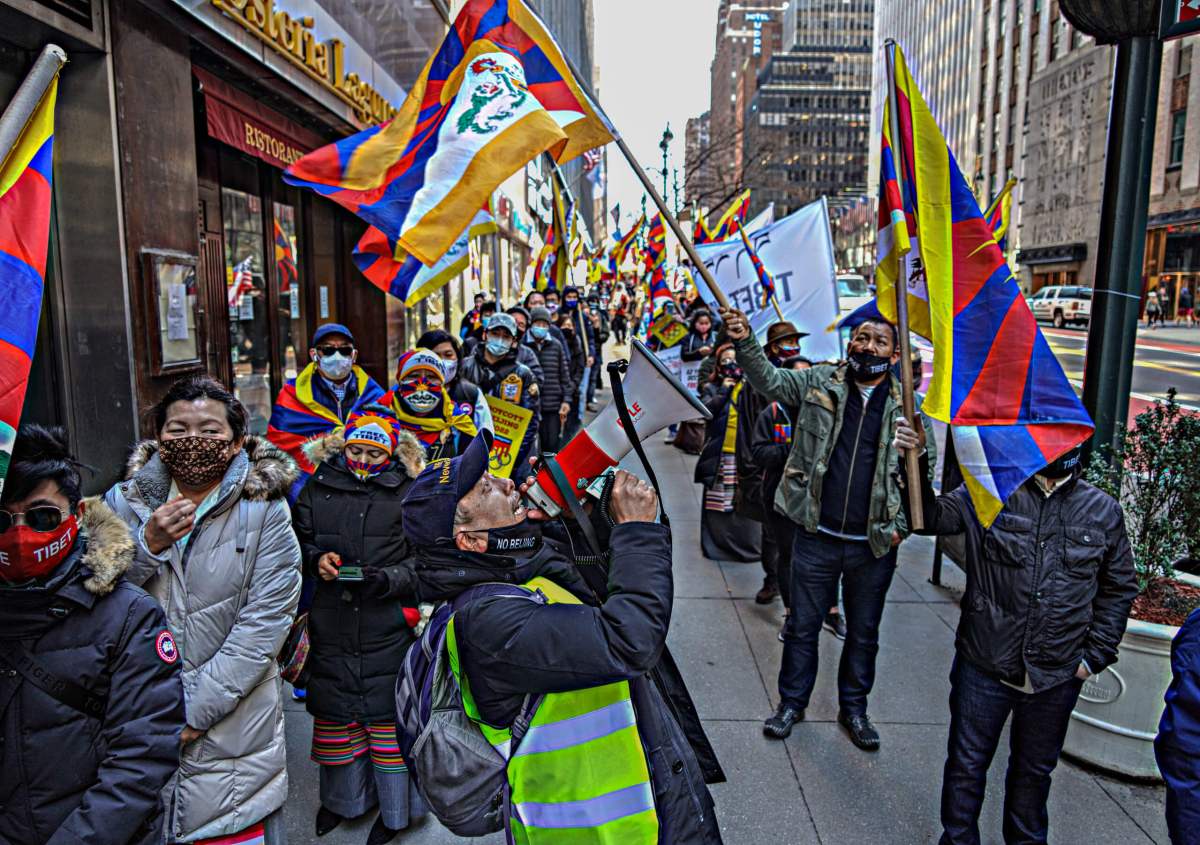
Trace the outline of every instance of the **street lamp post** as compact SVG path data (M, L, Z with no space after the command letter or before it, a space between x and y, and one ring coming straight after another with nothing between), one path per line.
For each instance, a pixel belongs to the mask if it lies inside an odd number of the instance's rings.
M1084 375L1083 401L1096 426L1091 448L1115 447L1126 427L1141 299L1150 182L1157 109L1162 46L1156 35L1160 0L1059 0L1062 13L1078 30L1095 37L1098 44L1116 43L1116 59L1106 144L1105 168L1093 298Z
M669 187L668 183L669 171L669 147L674 137L671 131L668 123L664 131L659 146L662 152L662 168L661 173L663 181L663 197L666 198L669 194Z

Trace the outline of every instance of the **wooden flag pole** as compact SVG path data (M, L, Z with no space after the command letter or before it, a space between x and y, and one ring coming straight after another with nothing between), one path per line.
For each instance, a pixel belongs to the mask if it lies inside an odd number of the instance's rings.
M785 320L784 316L776 296L773 294L770 298L771 305L772 304L780 322Z
M916 418L907 296L907 279L903 277L903 262L898 261L897 282L895 286L896 306L901 363L902 402L904 416L917 432L921 422ZM908 196L904 175L906 171L903 160L903 141L899 129L898 106L894 60L896 41L887 38L884 47L888 89L889 126L893 143L892 151L896 166L897 178L903 205L908 206ZM919 458L916 448L905 451L905 467L911 519L910 529L917 530L924 528L922 488L920 482L920 469Z

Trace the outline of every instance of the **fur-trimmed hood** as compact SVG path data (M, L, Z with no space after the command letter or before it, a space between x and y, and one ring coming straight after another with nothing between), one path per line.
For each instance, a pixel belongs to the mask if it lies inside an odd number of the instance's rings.
M252 435L246 437L243 448L232 460L221 483L220 499L224 500L233 487L240 485L242 496L248 500L265 501L285 498L291 485L299 475L299 469L290 456L263 437ZM126 464L126 479L135 481L147 503L155 507L165 502L169 494L171 480L169 472L158 456L158 445L156 440L143 440L134 447Z
M81 563L93 573L83 581L85 590L100 597L112 592L117 582L133 563L135 554L135 544L128 526L104 502L102 497L90 497L81 501L79 521L81 533L86 536L87 544Z
M399 429L397 446L394 456L410 477L415 479L425 467L426 457L424 447L411 432ZM342 428L326 436L310 441L302 447L304 454L315 465L330 460L343 452L345 445Z

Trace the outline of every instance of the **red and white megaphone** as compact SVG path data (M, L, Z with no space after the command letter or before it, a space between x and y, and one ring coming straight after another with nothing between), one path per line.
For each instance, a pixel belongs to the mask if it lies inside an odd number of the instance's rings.
M632 338L630 362L622 383L627 410L639 438L644 439L670 425L699 418L710 419L712 415L699 400L677 380L641 341ZM585 428L577 433L555 457L576 497L581 500L594 480L619 462L633 447L623 428L616 402L612 402ZM543 463L526 495L532 505L552 516L558 515L567 505L548 467Z

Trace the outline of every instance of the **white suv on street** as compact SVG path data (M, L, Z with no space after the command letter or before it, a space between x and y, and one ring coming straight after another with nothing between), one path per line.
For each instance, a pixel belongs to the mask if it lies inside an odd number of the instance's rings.
M1086 326L1090 320L1093 290L1089 287L1073 286L1050 286L1040 290L1028 300L1032 313L1038 321L1048 321L1058 328L1074 324Z

